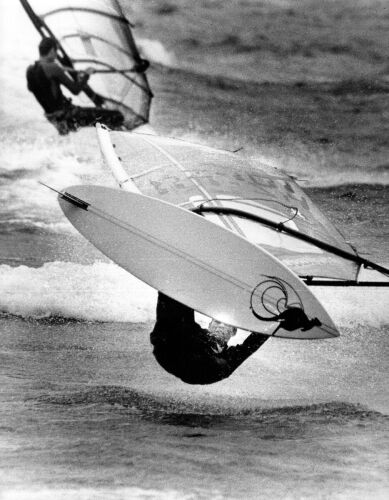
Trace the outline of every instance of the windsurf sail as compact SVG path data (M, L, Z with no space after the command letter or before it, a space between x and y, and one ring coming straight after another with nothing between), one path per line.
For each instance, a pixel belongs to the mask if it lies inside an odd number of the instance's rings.
M209 219L230 229L266 249L301 277L311 279L338 280L356 282L362 261L352 247L292 178L258 160L244 157L228 152L169 138L135 133L112 132L99 128L98 133L103 155L111 167L118 182L132 190L201 212ZM270 224L260 223L267 220ZM335 253L330 249L338 249ZM283 228L291 230L285 232Z
M91 101L95 103L100 95L104 100L104 107L121 111L125 118L124 125L129 131L148 122L152 95L145 71L148 63L140 56L132 34L131 26L117 0L58 0L54 2L47 0L19 0L41 36L55 38L58 43L58 59L72 78L76 77L72 70L84 70L90 66L97 72L90 78L90 84L83 94L82 100L76 103L89 106Z

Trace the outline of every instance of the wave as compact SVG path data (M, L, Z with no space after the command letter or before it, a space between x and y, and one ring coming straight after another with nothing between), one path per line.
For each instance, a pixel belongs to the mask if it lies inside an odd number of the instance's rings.
M147 499L154 500L193 500L193 493L186 493L183 491L174 490L169 488L158 490L151 488L143 488L119 486L101 487L94 488L92 487L66 488L52 488L48 487L44 488L30 488L27 490L20 488L14 489L10 488L4 490L1 496L2 500L51 500L54 498L57 500L120 500L126 499L137 500L143 500ZM213 495L210 491L206 493L209 500L220 500L220 494Z
M84 265L68 262L49 262L38 268L24 266L12 267L6 264L0 265L0 312L16 315L25 318L42 318L59 317L82 321L109 322L123 322L140 323L153 320L155 315L156 291L152 289L113 263L96 262L91 265ZM367 325L379 328L389 324L389 312L387 308L389 291L385 289L339 289L318 288L314 292L340 327L348 328L358 325Z
M42 235L43 233L72 234L78 236L78 232L68 221L50 222L38 221L31 218L11 218L9 219L0 221L0 234L14 233L29 234L37 234Z
M319 423L323 420L327 423L335 423L340 424L352 421L356 422L379 421L385 422L389 421L389 416L360 404L349 403L342 401L335 401L307 404L281 404L269 401L265 403L252 401L248 407L244 399L224 397L224 401L218 401L218 396L214 395L215 401L207 400L203 398L190 400L170 395L157 396L149 393L119 386L96 386L72 393L47 395L38 398L39 402L67 406L98 404L118 405L127 408L134 412L157 419L164 418L178 425L184 415L187 426L189 423L188 418L192 420L191 424L201 425L201 419L224 417L228 418L235 417L243 419L253 419L264 424L270 424L276 422L286 425L293 418L303 420L307 423Z
M59 190L71 185L101 183L108 186L115 186L112 178L102 167L102 160L95 135L89 131L82 130L77 138L70 136L65 138L57 137L50 139L36 139L30 135L21 142L15 141L14 134L9 134L4 138L0 155L0 195L2 223L1 231L10 231L15 230L27 232L33 232L41 228L57 232L69 225L65 219L57 202L57 195L46 187L42 183ZM82 151L79 146L79 140L83 145Z
M345 165L341 158L339 161L331 159L319 148L315 151L306 149L303 145L294 144L290 149L290 154L289 158L279 158L266 155L261 155L255 154L262 162L276 168L281 169L294 178L304 187L314 188L315 187L321 188L338 187L355 184L389 186L389 164L384 163L372 166L360 165ZM287 154L289 150L288 145L284 149L283 154Z
M159 490L150 488L130 487L117 486L103 487L65 487L63 488L37 487L25 489L21 488L11 489L3 489L1 500L51 500L54 498L57 500L120 500L126 499L137 500L143 500L147 499L154 500L193 500L193 494L168 488ZM215 494L207 493L208 500L220 500L220 494Z
M331 316L337 325L343 328L351 328L360 325L368 325L377 328L385 327L389 325L389 312L387 306L389 299L389 288L371 288L363 289L359 288L331 289L319 288L315 290L315 294L319 299Z
M66 262L50 262L37 269L25 266L12 267L8 265L0 265L0 311L25 318L66 318L74 320L102 322L123 322L140 323L152 320L155 314L156 292L114 264L97 262L92 265L84 265Z
M3 134L0 155L0 177L9 181L18 181L26 179L35 179L39 176L45 175L47 180L54 176L63 175L65 182L71 181L74 177L86 176L95 174L96 166L101 164L101 157L95 134L82 129L76 133L79 140L75 141L72 135L62 137L57 135L53 137L46 137L37 138L35 134L28 134L19 140L12 134ZM82 148L79 147L82 142Z
M147 59L152 63L156 63L167 68L174 67L178 64L175 56L173 52L166 49L164 45L158 40L155 40L143 38L139 38L137 41L137 45L143 57Z

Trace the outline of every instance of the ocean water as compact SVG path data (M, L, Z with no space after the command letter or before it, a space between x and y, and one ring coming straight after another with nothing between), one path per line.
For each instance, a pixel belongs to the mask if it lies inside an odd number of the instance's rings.
M90 183L114 186L112 178L102 163L94 131L90 128L68 137L58 137L25 90L24 68L34 58L37 37L16 6L2 0L1 9L13 8L23 30L23 44L17 43L17 32L4 25L0 54L1 117L0 132L0 496L1 500L92 499L314 499L384 499L389 493L389 411L388 374L389 292L384 289L315 289L342 332L338 339L312 342L271 339L227 380L207 387L188 386L161 370L152 356L149 336L155 315L156 292L106 259L77 233L62 215L54 194L38 182L60 189L73 184ZM369 165L356 168L332 160L326 176L319 176L326 159L320 147L311 153L312 169L303 172L308 193L364 255L388 266L388 197L387 178ZM213 125L213 135L205 137L201 124L173 125L171 133L219 144L227 138L218 128L217 101L206 116ZM156 69L151 75L156 88L166 88L172 76ZM159 45L161 64L173 60L169 49ZM155 113L155 128L167 129L166 121ZM297 162L292 158L285 168L295 175ZM165 92L166 112L177 113ZM236 132L244 143L250 141L244 129ZM375 279L375 273L365 271L365 277ZM183 88L178 100L188 99Z

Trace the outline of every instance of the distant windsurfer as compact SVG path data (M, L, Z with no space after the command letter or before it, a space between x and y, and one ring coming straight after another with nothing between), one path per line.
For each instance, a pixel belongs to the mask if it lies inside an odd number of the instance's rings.
M91 68L78 73L72 70L76 75L75 81L66 74L70 68L65 68L57 62L57 42L52 38L47 37L42 39L39 45L39 60L27 68L27 79L28 87L44 110L46 118L56 127L60 135L65 135L82 127L94 125L98 121L113 129L120 128L123 123L124 118L120 111L103 108L104 99L90 89L87 84L90 76L95 71ZM64 96L61 89L61 85L67 88L72 94L77 95L82 91L86 92L95 104L95 107L82 107L73 105L71 101Z
M228 341L236 332L236 328L225 325L212 319L208 330L202 328L195 322L194 311L188 307L159 292L157 307L156 323L150 337L151 342L154 348L153 353L159 364L167 371L189 384L211 384L228 377L251 355L260 348L269 337L258 333L251 333L241 345L229 346Z

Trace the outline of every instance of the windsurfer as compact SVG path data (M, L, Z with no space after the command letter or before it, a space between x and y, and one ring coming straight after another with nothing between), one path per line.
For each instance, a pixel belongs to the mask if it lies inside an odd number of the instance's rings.
M118 110L103 109L104 99L90 89L87 85L90 76L93 72L93 68L89 68L85 71L75 72L77 76L75 81L67 75L67 70L57 62L57 42L52 38L47 37L42 39L39 45L39 60L27 68L27 79L28 87L44 110L46 118L56 127L60 135L66 135L71 131L75 131L80 127L93 125L98 121L113 129L122 127L124 117ZM61 89L61 85L67 88L72 94L77 95L84 90L97 107L82 107L73 105L71 101L64 96Z
M212 320L208 330L202 328L195 322L194 311L188 307L159 292L157 307L157 314L156 323L150 337L151 342L154 348L153 353L159 364L167 371L189 384L211 384L228 377L251 355L260 348L269 337L258 333L251 333L242 344L234 346L228 346L227 342L236 332L236 328Z

